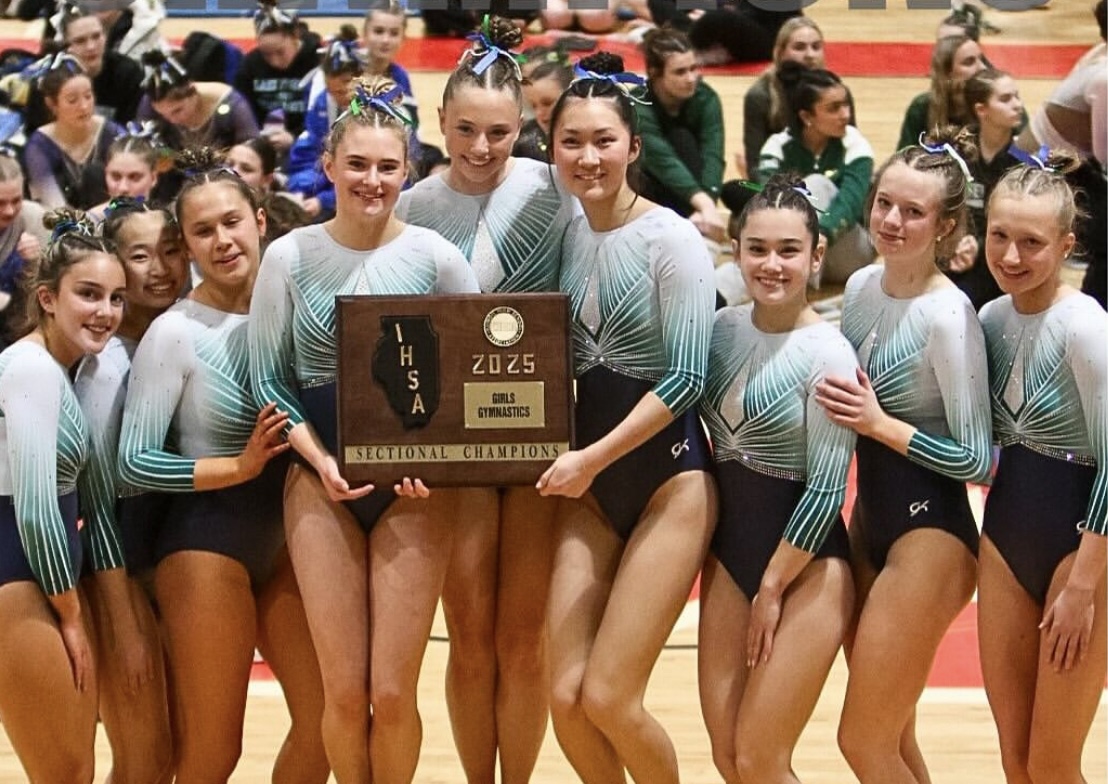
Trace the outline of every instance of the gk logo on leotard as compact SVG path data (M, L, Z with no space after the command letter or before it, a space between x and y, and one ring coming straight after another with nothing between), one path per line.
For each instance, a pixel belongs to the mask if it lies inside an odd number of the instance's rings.
M401 419L405 429L424 427L431 419L439 406L439 341L428 316L381 316L382 333L377 342L372 361L372 377L383 389L391 407Z
M675 460L679 458L682 453L690 451L688 439L685 439L684 441L676 443L671 447L671 454Z
M929 499L927 500L912 502L909 506L910 517L915 517L918 513L928 511Z

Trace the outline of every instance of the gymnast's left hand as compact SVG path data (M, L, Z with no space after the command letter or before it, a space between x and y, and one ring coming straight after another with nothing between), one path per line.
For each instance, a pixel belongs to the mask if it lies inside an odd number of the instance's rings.
M1047 609L1039 628L1045 636L1046 649L1049 653L1051 665L1056 673L1066 672L1074 668L1084 660L1090 646L1095 611L1094 590L1066 585Z
M826 377L816 385L816 400L825 410L829 419L841 426L850 428L860 435L871 437L877 432L886 416L878 401L868 375L859 367L856 372L856 380L832 377Z
M394 484L394 490L395 494L402 497L423 499L429 497L430 493L430 489L425 486L421 479L417 478L413 479L405 476L400 482Z
M536 486L541 496L563 496L573 498L579 498L587 492L598 472L592 468L581 450L571 450L559 456L537 481Z

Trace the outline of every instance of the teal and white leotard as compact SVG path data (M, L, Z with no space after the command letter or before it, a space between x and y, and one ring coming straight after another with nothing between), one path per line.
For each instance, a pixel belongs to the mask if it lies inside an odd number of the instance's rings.
M99 354L85 356L79 364L74 381L74 389L88 425L91 446L89 459L85 471L89 478L82 484L81 507L88 525L82 531L92 533L84 538L94 566L97 570L123 567L125 563L123 535L118 524L116 499L125 491L118 472L119 440L127 386L132 359L137 348L137 342L117 336L113 337Z
M10 346L0 354L0 495L12 498L20 540L28 563L38 583L46 594L54 595L73 589L79 577L70 556L66 523L59 509L59 497L76 491L80 475L89 453L89 440L86 422L65 369L39 344L24 340Z
M988 474L991 456L989 399L984 340L979 322L968 300L954 285L940 287L912 299L896 299L882 290L883 266L870 266L858 271L849 279L844 293L842 331L856 351L863 369L869 376L881 407L890 415L918 428L909 443L908 458L922 466L959 481L982 481Z
M120 472L124 481L141 489L183 493L194 491L195 460L204 457L237 456L244 449L252 433L259 408L250 390L246 315L223 312L191 299L180 301L151 323L135 354L128 387L120 443Z
M653 391L676 417L695 404L703 391L715 299L713 266L701 237L691 223L666 208L654 208L617 229L606 232L592 231L583 215L572 222L566 234L560 287L570 298L576 377L580 377L596 366L604 366L621 375L654 383Z
M337 370L337 339L335 317L335 296L356 294L399 295L474 293L479 290L473 272L457 248L430 230L409 225L393 240L373 251L352 250L336 243L322 225L297 229L268 246L256 283L250 310L250 358L252 379L258 400L277 401L280 410L289 413L289 428L308 420L297 390L334 382Z
M490 193L478 196L462 194L450 188L441 175L426 178L401 195L396 208L396 215L406 222L434 230L458 247L473 267L482 292L537 292L557 290L562 238L565 228L573 216L574 200L560 190L555 173L545 164L527 158L515 158L504 180Z
M988 348L994 436L1001 448L1017 445L1062 461L1095 467L1096 473L1085 514L1083 529L1101 535L1108 534L1108 347L1108 316L1092 298L1082 294L1071 294L1039 314L1023 315L1016 311L1009 295L989 303L980 312Z
M858 363L850 344L831 325L821 322L782 334L763 333L752 323L752 305L723 309L717 315L710 348L708 379L700 410L711 436L715 459L720 465L734 460L759 473L804 484L803 495L788 520L782 537L795 547L813 553L821 547L832 524L838 519L846 492L848 471L856 440L854 431L834 424L815 400L815 387L825 376L853 378ZM721 519L720 526L736 521Z

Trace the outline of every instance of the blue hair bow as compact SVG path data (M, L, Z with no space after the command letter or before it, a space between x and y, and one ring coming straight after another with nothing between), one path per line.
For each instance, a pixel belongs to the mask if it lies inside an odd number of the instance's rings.
M1056 168L1048 164L1050 153L1050 148L1046 145L1040 146L1039 150L1034 154L1029 153L1012 144L1008 149L1008 153L1025 165L1029 167L1036 168L1046 171L1055 172Z
M965 160L955 149L950 143L945 143L941 145L933 145L927 144L924 140L925 134L921 133L919 140L919 146L931 154L946 154L952 157L963 173L966 179L967 183L972 182L974 179Z
M64 69L71 74L84 73L84 69L77 58L65 51L61 51L54 54L46 56L30 64L22 71L22 75L29 80L39 81L49 73L59 69Z
M610 82L626 95L628 99L641 105L650 105L650 101L645 100L642 95L645 90L647 82L645 78L630 72L623 72L611 74L601 74L585 69L579 63L574 66L574 73L575 81L589 80Z
M146 74L141 85L143 89L160 88L164 85L171 87L187 83L189 79L187 72L174 58L167 56L164 61L155 66L151 65L145 66Z
M329 42L325 48L320 52L326 59L332 72L337 72L349 65L362 66L364 60L358 49L357 42L339 38L335 38Z
M282 9L278 8L276 4L269 4L260 1L253 16L253 22L257 36L273 30L295 25L298 17L295 12L288 12Z
M493 43L489 34L489 18L486 14L482 23L481 29L467 36L469 40L475 41L478 45L462 53L462 60L480 57L472 66L473 73L481 76L499 57L505 57L513 66L518 79L522 79L522 75L517 54L507 49L502 48Z
M75 220L70 218L66 218L61 220L56 224L51 233L50 242L52 244L58 241L67 234L74 233L86 237L91 237L93 233L91 225L86 220Z
M362 84L355 84L354 95L350 103L349 109L336 119L336 123L348 114L357 116L368 110L373 110L388 115L406 126L412 126L413 122L410 116L393 102L403 96L403 91L399 86L395 86L383 94L371 96Z

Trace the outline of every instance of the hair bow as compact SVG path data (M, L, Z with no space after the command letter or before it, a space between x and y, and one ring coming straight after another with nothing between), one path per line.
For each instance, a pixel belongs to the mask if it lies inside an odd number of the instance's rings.
M295 26L297 19L296 12L289 12L279 8L276 4L270 4L259 2L253 17L253 22L257 36L281 28Z
M338 72L349 66L355 66L360 72L364 59L359 50L357 42L337 37L329 41L323 49L319 50L319 54L325 58L332 72Z
M387 115L395 119L406 126L412 126L413 122L410 116L392 102L403 96L403 91L399 86L395 86L383 94L371 96L362 84L355 84L354 95L346 112L336 119L336 124L348 114L358 116L367 110L374 110Z
M804 197L816 212L823 215L826 212L815 205L815 197L804 182L800 181L789 185L792 190ZM765 184L760 183L748 180L737 180L738 184L742 187L755 193L762 193L765 189Z
M965 160L955 149L949 142L939 145L933 145L927 144L924 140L925 134L921 133L919 140L919 146L931 154L946 154L950 155L962 171L966 179L967 183L972 182L974 179Z
M39 81L48 74L61 68L72 74L85 73L79 60L71 54L65 51L61 51L54 54L46 56L28 65L22 72L24 77L29 80Z
M89 237L93 236L92 226L85 220L76 220L69 218L64 218L57 223L52 231L50 239L51 244L55 243L67 234L74 233L84 237Z
M75 18L82 16L82 11L78 5L67 0L60 0L56 5L55 13L50 16L48 20L49 25L54 29L54 42L58 44L65 44L64 27L64 22L65 18L71 16Z
M146 74L142 83L142 88L147 90L151 88L160 89L164 86L172 87L186 83L190 80L187 72L182 65L173 58L167 56L164 61L156 65L146 65Z
M1049 164L1050 148L1046 145L1040 146L1039 150L1034 154L1029 153L1012 144L1008 149L1008 153L1028 167L1037 168L1045 171L1056 172L1058 168Z
M145 121L141 122L133 121L128 121L125 126L126 136L137 139L144 139L149 141L152 145L157 146L160 142L156 124L152 121Z
M477 75L482 75L499 57L505 57L513 66L518 79L522 79L522 74L519 63L519 55L507 49L502 48L491 41L489 26L489 16L485 15L480 30L467 36L468 39L477 42L478 46L466 50L462 55L461 60L471 59L480 57L472 66L473 72Z
M104 217L106 221L117 211L125 211L134 210L145 206L145 198L142 196L136 196L132 197L125 196L121 197L114 197L109 201L104 210Z
M650 105L651 101L645 100L642 96L647 84L646 79L636 74L629 72L625 72L610 74L601 74L585 69L579 63L574 66L575 81L587 80L602 81L608 81L625 94L628 99L641 105Z

